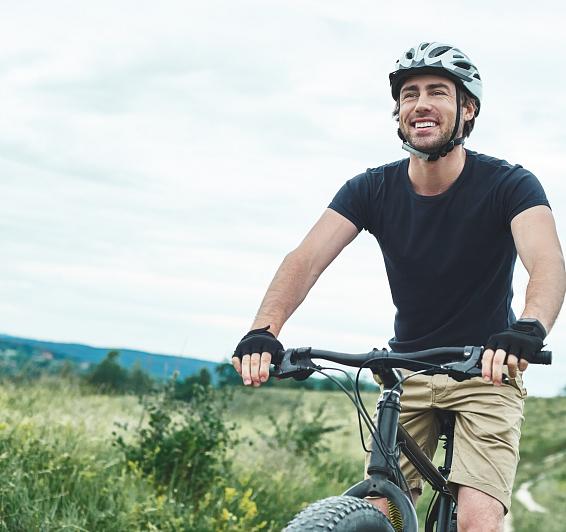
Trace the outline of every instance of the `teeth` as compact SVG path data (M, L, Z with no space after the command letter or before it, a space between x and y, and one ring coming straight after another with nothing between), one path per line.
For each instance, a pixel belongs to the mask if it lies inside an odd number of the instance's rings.
M437 125L435 122L429 121L431 122L425 122L415 123L415 127L417 128L432 127L433 127Z

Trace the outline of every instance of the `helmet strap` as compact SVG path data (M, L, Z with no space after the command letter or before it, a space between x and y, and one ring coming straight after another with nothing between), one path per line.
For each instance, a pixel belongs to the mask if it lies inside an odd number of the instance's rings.
M441 157L445 157L450 152L458 145L464 144L465 140L465 137L456 138L459 126L461 114L461 105L460 101L461 97L461 90L459 84L455 83L456 93L457 109L454 127L449 141L434 152L427 152L419 150L410 144L402 133L400 127L398 130L398 135L403 142L402 148L412 154L426 161L432 162L437 160Z

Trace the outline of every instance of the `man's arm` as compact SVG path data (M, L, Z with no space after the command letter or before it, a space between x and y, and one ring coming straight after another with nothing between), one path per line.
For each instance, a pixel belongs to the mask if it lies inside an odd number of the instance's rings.
M256 329L269 325L269 331L277 336L284 324L304 299L320 275L342 250L347 245L357 236L358 230L352 222L332 209L326 209L322 215L298 247L286 256L276 273L265 295L251 328ZM270 353L254 353L243 356L241 362L236 356L232 359L234 367L242 377L244 384L258 386L269 378Z
M536 206L526 210L515 216L511 222L511 229L518 254L529 275L529 281L526 293L525 307L522 313L521 318L534 318L541 322L547 333L551 330L562 305L566 289L566 276L563 256L551 210L545 206ZM483 359L483 376L497 384L501 384L503 362L506 354L503 350L498 349L495 355L492 350L486 350ZM525 370L528 365L527 361L521 360L519 365L516 356L509 356L507 362L511 378L515 376L517 368Z
M538 319L549 333L557 317L563 302L566 289L566 278L564 260L553 217L549 208L545 206L536 206L521 213L512 220L511 227L517 250L522 262L529 274L529 282L527 288L525 306L522 317L528 318L532 317Z

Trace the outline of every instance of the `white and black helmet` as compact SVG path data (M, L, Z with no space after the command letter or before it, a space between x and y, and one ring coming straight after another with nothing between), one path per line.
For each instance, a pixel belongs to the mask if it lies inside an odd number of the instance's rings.
M389 74L392 97L398 101L401 88L404 81L410 77L423 74L432 74L447 77L455 82L456 88L456 102L460 101L461 90L467 91L476 101L475 116L479 114L482 96L482 82L477 68L471 61L468 56L453 46L436 42L429 43L425 42L409 49L397 60L394 71ZM464 143L465 137L456 138L461 116L459 102L456 107L456 116L453 130L448 142L439 148L432 151L426 151L420 150L410 144L399 128L397 133L403 142L403 149L427 161L435 161L445 156L457 146Z
M453 46L436 42L429 43L425 42L409 49L397 60L394 71L389 76L393 98L397 101L403 81L414 74L436 74L448 77L461 86L476 99L476 117L479 113L482 96L482 82L477 68L472 62L468 56Z

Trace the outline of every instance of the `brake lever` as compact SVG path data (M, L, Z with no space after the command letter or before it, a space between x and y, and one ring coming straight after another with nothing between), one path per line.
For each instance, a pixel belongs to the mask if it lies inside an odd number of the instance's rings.
M321 368L313 362L310 357L311 347L305 347L307 348L286 349L280 361L273 372L272 375L280 379L292 377L297 381L301 381L306 379L317 369Z
M473 377L482 377L481 361L481 357L483 353L483 348L466 346L464 354L465 360L463 361L445 364L442 366L448 370L448 375L456 381L461 382ZM507 375L503 374L502 379L502 383L509 384L509 379Z
M481 370L479 367L483 350L479 347L466 346L464 352L464 360L462 361L448 363L441 366L448 370L447 374L456 381L461 382L472 377L481 376Z

